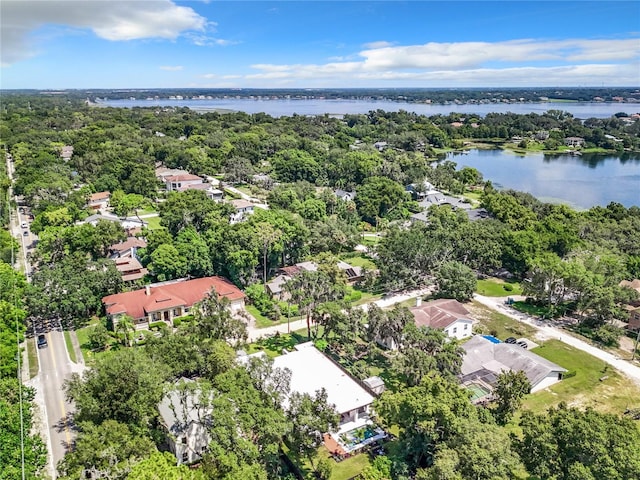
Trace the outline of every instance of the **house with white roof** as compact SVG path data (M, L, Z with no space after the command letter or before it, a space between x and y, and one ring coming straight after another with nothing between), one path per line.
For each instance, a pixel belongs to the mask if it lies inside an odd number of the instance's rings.
M188 173L187 174L171 175L164 178L165 185L167 191L181 191L188 187L188 186L202 184L204 180L199 176Z
M324 443L327 443L327 434L332 440L331 444L337 444L340 452L349 453L369 444L386 437L384 431L374 425L370 418L371 406L375 397L345 371L325 355L315 348L312 342L296 345L294 351L275 358L273 364L274 368L287 369L291 372L290 391L314 396L318 390L325 389L328 403L333 405L340 416L340 422L336 432L327 432ZM361 441L356 441L351 433L357 430L364 432L364 437L358 436ZM285 398L282 406L286 408L289 399Z

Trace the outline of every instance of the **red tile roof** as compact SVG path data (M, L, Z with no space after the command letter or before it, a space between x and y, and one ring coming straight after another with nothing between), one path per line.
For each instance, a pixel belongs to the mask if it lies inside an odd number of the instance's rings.
M469 312L462 304L455 300L451 299L438 299L410 309L415 319L416 326L426 326L438 329L445 329L459 319L466 319L470 321Z
M91 202L97 202L109 199L110 197L110 192L108 191L102 191L104 192L99 192L91 194L89 198L90 203Z
M221 277L214 276L153 286L148 286L149 295L146 288L104 297L102 301L108 314L126 313L135 319L142 319L149 313L179 306L190 307L204 299L213 287L219 296L225 297L232 301L241 299L245 297L244 293L229 281Z
M197 180L203 181L202 180L202 178L196 175L190 174L181 174L177 175L174 175L165 177L165 181L174 182Z
M123 252L131 249L132 248L144 248L148 245L143 239L136 237L129 237L123 242L118 243L110 246L109 250L113 252Z

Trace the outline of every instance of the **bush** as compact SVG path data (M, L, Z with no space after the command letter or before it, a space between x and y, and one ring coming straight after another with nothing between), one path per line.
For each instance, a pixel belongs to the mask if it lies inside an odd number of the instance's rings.
M177 328L178 327L181 325L182 321L180 318L174 318L173 322L173 326Z
M298 306L293 304L287 304L287 302L281 301L282 302L278 302L278 305L282 316L287 317L285 316L295 317L299 315L299 313Z
M354 302L359 301L362 297L362 292L358 290L352 290L345 296L344 300L348 302Z
M504 284L503 287L504 290L509 292L513 291L513 287L512 285L507 283L508 284Z
M149 329L152 330L157 330L166 329L167 327L166 323L162 321L158 321L160 322L153 322L149 324Z
M610 325L605 325L593 331L593 340L602 344L606 346L613 347L619 347L619 338L622 333L621 329L615 327Z
M572 377L576 376L577 373L576 370L572 370L563 374L563 379L571 378Z

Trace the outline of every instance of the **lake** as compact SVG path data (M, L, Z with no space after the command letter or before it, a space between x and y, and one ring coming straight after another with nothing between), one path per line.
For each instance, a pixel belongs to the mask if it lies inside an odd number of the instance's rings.
M327 114L338 115L364 113L374 110L397 111L402 110L430 116L440 114L446 115L452 112L482 115L493 112L522 114L533 113L541 114L552 109L566 111L581 119L593 117L600 118L607 118L618 112L633 113L640 112L640 104L636 103L549 102L541 103L488 104L438 105L388 101L362 100L282 99L267 100L263 99L236 98L232 99L193 99L173 100L166 99L150 100L114 100L100 101L98 104L115 107L152 107L156 106L185 107L202 112L221 110L240 111L252 114L263 112L275 117L296 115L318 115Z
M471 150L464 154L451 153L447 155L447 159L456 162L459 168L466 166L473 167L481 171L485 179L491 180L496 188L509 188L530 193L542 201L557 203L566 203L578 209L587 209L596 205L606 206L609 202L618 202L628 207L635 205L640 207L640 154L625 153L620 155L584 154L582 156L533 154L519 155L512 152L500 150Z

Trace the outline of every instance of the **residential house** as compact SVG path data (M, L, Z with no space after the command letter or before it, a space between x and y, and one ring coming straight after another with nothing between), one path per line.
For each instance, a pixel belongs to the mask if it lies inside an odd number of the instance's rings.
M363 380L363 383L367 385L376 395L380 395L385 391L386 387L384 382L379 376L373 376Z
M560 366L516 344L511 344L500 342L496 343L480 335L477 335L461 345L465 352L461 369L461 380L463 384L470 385L476 383L480 383L482 387L491 389L494 385L499 374L508 371L523 371L531 384L531 392L535 392L548 387L560 381L567 370Z
M105 211L109 205L110 195L110 191L104 191L91 194L88 199L87 204L87 208L97 211Z
M234 313L244 309L244 293L229 281L221 277L212 276L189 280L185 279L144 286L146 288L107 296L102 299L107 315L115 326L122 316L127 315L133 318L136 327L141 329L148 328L150 323L163 321L170 325L174 324L172 319L188 314L194 305L206 298L213 288L219 297L226 297L230 302L230 308Z
M585 142L585 139L581 137L567 137L563 140L566 146L575 147L579 147L584 146Z
M343 201L351 201L355 200L356 195L356 191L349 191L340 189L336 189L334 193L337 198Z
M381 152L388 148L388 142L384 141L379 141L374 143L374 148Z
M409 192L414 200L421 200L425 198L429 192L434 192L439 193L434 188L432 184L426 181L419 184L410 184L405 186L405 191Z
M467 215L470 221L475 221L483 219L489 218L489 213L486 209L482 208L479 208L475 209L468 209L464 211Z
M348 263L343 261L339 261L337 265L340 270L342 270L346 277L347 282L349 285L353 285L362 279L364 271L362 267L353 266Z
M165 433L165 437L169 451L176 456L177 464L191 464L200 460L211 440L209 432L211 426L211 415L212 409L206 398L202 398L203 392L197 388L192 388L196 381L184 378L178 381L174 386L163 398L158 407L160 422Z
M236 210L231 214L230 221L232 224L241 222L253 213L255 207L253 203L243 199L237 199L229 201L234 208Z
M309 262L301 262L292 266L283 267L278 270L279 273L266 284L266 290L270 295L273 298L277 300L285 300L289 297L288 293L284 291L284 285L291 279L302 271L317 271L317 265L313 262L307 261Z
M635 331L640 329L640 300L635 300L624 306L629 315L628 320L628 328ZM634 290L640 294L640 279L635 279L631 281L624 280L619 283L619 286L624 287L630 288Z
M196 190L200 190L204 191L209 199L219 202L223 200L224 192L216 188L210 183L201 181L200 183L188 183L183 185L177 189L177 191Z
M419 296L416 302L416 306L410 309L415 319L416 326L423 326L443 330L450 337L458 339L462 339L472 335L473 320L470 316L470 312L459 302L453 299L439 299L424 303Z
M129 236L125 241L114 244L109 247L109 258L113 259L120 258L129 258L127 257L137 258L137 250L140 248L146 248L147 243L144 239L137 237Z
M61 151L60 156L63 160L68 161L72 156L74 151L74 147L66 145L61 148Z
M133 282L142 279L149 272L145 267L144 269L138 259L134 257L123 257L114 259L117 270L121 273L122 279L125 282Z
M191 174L188 171L180 169L173 169L161 166L156 168L155 173L156 179L162 183L166 183L166 178L170 176L187 175Z
M166 191L183 191L187 186L198 185L203 183L203 179L199 176L187 173L188 174L183 174L167 176L164 180L166 187Z
M146 227L148 224L142 220L136 217L125 217L121 218L116 215L106 212L108 213L95 214L88 217L83 221L77 224L82 224L89 223L95 226L100 221L110 221L119 223L123 229L130 232L135 229Z
M339 426L335 432L326 432L325 439L325 444L332 453L350 453L361 448L366 445L386 437L385 433L374 425L370 417L374 396L333 361L315 348L312 342L296 345L294 351L275 358L273 362L273 368L287 369L291 372L290 391L302 394L308 394L314 396L321 388L326 390L328 403L334 406L340 417ZM353 432L364 427L375 433L365 440L353 441ZM288 397L283 400L283 408L288 407Z

